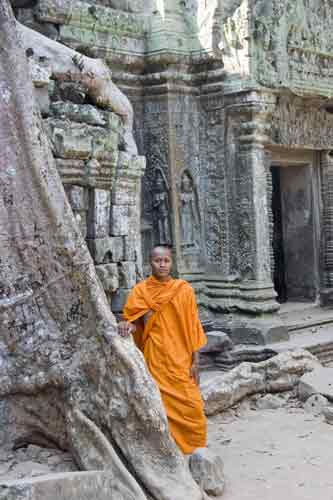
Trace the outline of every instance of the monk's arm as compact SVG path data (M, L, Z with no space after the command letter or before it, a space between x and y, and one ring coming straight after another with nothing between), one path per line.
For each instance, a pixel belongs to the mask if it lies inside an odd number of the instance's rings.
M192 357L191 376L192 377L193 377L197 385L201 384L200 383L199 365L200 359L200 355L199 351L195 351L197 352L193 352Z

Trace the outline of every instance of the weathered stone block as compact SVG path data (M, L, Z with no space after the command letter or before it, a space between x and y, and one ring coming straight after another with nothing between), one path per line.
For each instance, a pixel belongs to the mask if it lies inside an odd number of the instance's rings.
M134 262L121 262L119 265L119 270L120 286L123 288L131 289L135 286L137 279L136 267L136 263Z
M323 414L323 412L324 408L328 406L328 402L327 398L326 398L320 394L314 394L308 398L304 406L305 411L314 415L319 415Z
M70 186L66 188L66 193L67 195L73 211L83 211L88 210L88 195L87 190L83 187L75 185Z
M146 165L146 161L145 157L141 156L136 156L134 157L125 151L121 151L119 157L119 171L121 175L127 178L131 178L136 179L141 178L145 170Z
M118 135L117 133L101 127L65 121L59 119L54 118L46 120L50 131L50 137L54 148L55 156L61 158L86 159L94 158L98 160L113 161L118 160L118 153L115 158L114 154L118 149Z
M131 182L131 180L127 178L120 178L122 179L117 179L115 184L112 190L112 204L117 205L124 205L131 206L138 205L139 200L138 199L138 194L139 190L138 187L137 182Z
M44 87L35 87L34 90L34 94L40 110L43 117L48 116L49 116L50 112L50 100L48 88L47 86L42 86Z
M56 166L62 181L64 185L80 184L78 185L86 184L85 175L85 163L83 160L65 159L56 159Z
M94 189L91 196L90 205L90 213L88 221L88 238L103 238L108 237L109 233L110 217L110 198L111 196L109 191L97 189Z
M47 63L39 63L32 57L28 58L29 63L29 67L33 83L35 87L42 87L46 86L47 88L52 73L51 66Z
M76 104L69 102L62 102L60 101L52 103L51 108L52 113L58 118L60 117L77 122L81 122L89 124L89 125L104 126L108 124L102 111L91 105L87 104L84 105L80 104Z
M96 129L98 128L94 127L88 129L92 137L92 154L93 158L100 160L113 160L114 158L113 153L118 150L118 146L119 138L118 133L113 131L101 129Z
M265 361L257 363L242 363L237 367L226 373L221 373L213 377L208 381L201 384L202 395L205 405L205 410L207 415L212 415L232 406L245 397L251 395L258 393L273 392L290 390L297 386L301 377L306 373L311 371L320 366L319 360L307 351L300 349L299 350L287 351L277 355Z
M55 157L67 159L69 158L74 159L89 159L92 155L92 151L93 147L92 142L92 137L89 133L89 129L87 125L82 125L64 122L59 120L48 120L51 132L51 139L54 149Z
M274 410L282 407L284 403L282 399L275 395L269 394L267 394L259 399L256 404L257 408L263 410Z
M206 333L207 339L207 345L203 349L204 352L221 352L230 350L232 348L233 344L229 337L226 333L218 331L211 331Z
M111 207L110 233L114 236L123 236L128 235L129 229L130 218L129 207L127 206L121 206L115 205Z
M219 496L223 494L225 482L224 475L224 465L221 457L207 448L199 448L189 457L189 464L190 470L194 479L200 487L207 495L215 497Z
M119 287L119 278L118 265L115 263L111 263L113 264L97 265L95 268L98 276L102 284L103 288L105 292L112 293L116 291Z
M122 237L106 237L108 238L90 239L88 238L87 242L89 249L96 264L100 264L114 262L118 262L124 260L124 241Z
M129 261L135 261L137 257L137 254L136 241L133 237L125 236L124 239L124 260Z
M105 112L105 117L107 125L108 128L122 135L123 127L123 125L122 120L120 116L112 112Z
M325 418L326 423L333 425L333 407L331 406L325 406L327 407L323 408L322 412Z

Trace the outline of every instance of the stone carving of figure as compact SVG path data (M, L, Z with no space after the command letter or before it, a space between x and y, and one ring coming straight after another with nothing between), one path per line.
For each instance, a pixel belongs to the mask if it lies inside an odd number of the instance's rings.
M171 243L171 239L169 219L169 191L167 182L161 170L157 168L155 176L155 180L153 188L153 214L155 225L158 231L158 243L165 244Z
M181 180L181 188L180 197L181 205L180 210L181 230L182 244L185 246L192 246L196 243L195 233L199 224L199 220L197 207L195 190L193 185L193 181L190 175L187 171L184 171Z

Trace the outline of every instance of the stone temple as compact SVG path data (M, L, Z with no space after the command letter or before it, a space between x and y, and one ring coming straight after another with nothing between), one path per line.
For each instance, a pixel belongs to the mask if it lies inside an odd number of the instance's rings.
M51 75L51 61L27 50L38 100L59 172L76 218L86 239L113 311L119 314L129 289L149 271L149 249L153 243L173 243L176 274L190 281L196 289L203 318L214 317L235 340L262 343L288 337L278 313L282 301L317 302L326 307L333 302L333 99L333 3L329 0L36 0L26 9L16 8L15 15L21 23L85 55L104 59L111 69L113 80L130 99L134 110L134 129L138 152L134 157L125 151L121 119L115 114L98 108L89 101L86 91L68 78Z

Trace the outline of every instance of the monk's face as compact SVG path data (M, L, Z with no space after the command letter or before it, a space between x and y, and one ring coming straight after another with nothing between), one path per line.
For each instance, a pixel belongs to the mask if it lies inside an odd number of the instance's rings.
M171 271L172 265L172 254L170 249L161 247L157 247L153 249L151 257L151 263L152 273L154 277L161 281L169 279Z

